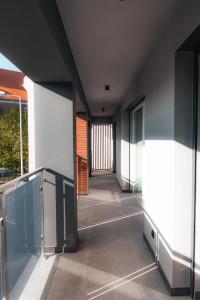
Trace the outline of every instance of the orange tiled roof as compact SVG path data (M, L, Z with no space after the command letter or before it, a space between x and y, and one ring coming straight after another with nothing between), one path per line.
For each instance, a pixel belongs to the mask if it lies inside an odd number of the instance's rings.
M1 98L5 99L14 100L18 100L18 98L13 95L17 95L20 96L21 100L27 101L27 93L23 86L23 83L25 75L23 73L19 72L1 69L0 70L0 91L3 91L7 94L5 95L0 95Z

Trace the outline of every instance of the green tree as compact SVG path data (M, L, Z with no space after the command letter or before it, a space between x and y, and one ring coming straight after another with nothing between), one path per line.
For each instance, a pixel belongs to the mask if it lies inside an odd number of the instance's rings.
M19 108L13 108L9 111L0 116L0 167L2 167L14 170L19 173L20 169L20 125L19 112ZM28 167L28 131L27 112L22 110L23 145L23 153L24 169L26 170Z

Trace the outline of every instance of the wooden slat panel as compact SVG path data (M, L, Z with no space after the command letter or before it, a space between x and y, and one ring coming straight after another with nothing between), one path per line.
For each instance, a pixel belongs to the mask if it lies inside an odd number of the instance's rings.
M80 194L88 194L89 167L88 164L88 141L89 143L88 134L88 117L86 116L77 116L76 119L76 138L77 158L77 193Z
M112 128L112 124L103 124L99 125L92 125L92 169L95 170L110 170L112 169L113 157L113 147Z

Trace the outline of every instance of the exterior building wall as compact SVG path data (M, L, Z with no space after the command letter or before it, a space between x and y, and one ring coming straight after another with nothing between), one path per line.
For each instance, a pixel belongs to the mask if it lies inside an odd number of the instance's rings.
M1 92L5 92L5 95L1 94L1 99L8 100L8 102L11 101L16 100L16 101L20 100L17 98L20 97L22 101L27 101L27 94L23 86L24 79L25 75L21 72L12 71L10 70L0 69L0 90ZM10 94L10 98L9 96Z
M89 174L88 155L89 151L88 147L89 143L88 134L88 117L83 115L77 115L76 118L76 148L77 154L76 152L77 158L77 193L80 195L88 194L88 190L89 182L88 184L89 178Z
M0 69L0 115L5 113L9 111L10 109L15 108L19 106L19 100L21 100L22 109L26 109L27 105L27 94L23 86L24 78L25 75L21 72L12 71L10 70Z
M145 135L144 164L143 193L143 199L145 214L145 218L144 233L155 254L158 254L159 259L159 263L171 288L190 288L190 270L193 247L192 240L192 225L191 214L193 206L192 181L192 157L191 140L188 141L188 135L191 139L191 95L179 95L179 100L177 101L175 89L176 73L175 74L176 62L176 51L200 23L200 2L195 0L184 4L179 12L165 29L159 43L148 60L135 84L135 91L129 100L124 101L121 107L121 121L118 117L120 123L116 126L123 128L127 120L123 112L133 99L137 99L138 96L145 95L144 125ZM123 187L123 172L118 166L117 171L118 180ZM121 141L125 140L124 136L121 132ZM190 97L189 111L188 108L188 97ZM119 144L117 150L118 154L120 150ZM190 85L191 79L186 83ZM125 154L121 153L125 160ZM187 126L183 125L187 122Z

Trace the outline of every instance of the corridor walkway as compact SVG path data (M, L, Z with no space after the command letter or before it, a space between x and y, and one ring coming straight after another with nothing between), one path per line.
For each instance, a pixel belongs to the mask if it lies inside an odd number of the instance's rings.
M80 242L79 251L75 253L71 253L60 256L56 271L47 300L91 300L95 299L108 300L134 300L138 299L143 300L164 300L173 299L169 295L164 283L158 271L151 254L146 244L143 239L143 214L137 200L133 194L121 193L118 185L113 175L92 177L90 186L91 187L89 196L81 196L78 201L79 233ZM191 299L187 297L176 297L175 299Z

